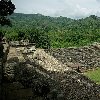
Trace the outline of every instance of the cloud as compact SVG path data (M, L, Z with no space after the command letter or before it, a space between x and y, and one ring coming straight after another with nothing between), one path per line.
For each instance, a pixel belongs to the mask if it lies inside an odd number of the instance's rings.
M14 12L25 13L40 13L44 15L55 16L64 16L72 18L80 18L88 16L92 14L94 14L100 16L100 4L98 3L100 0L13 0L13 2L14 2L16 6L16 11Z
M100 0L97 0L95 1L100 2Z

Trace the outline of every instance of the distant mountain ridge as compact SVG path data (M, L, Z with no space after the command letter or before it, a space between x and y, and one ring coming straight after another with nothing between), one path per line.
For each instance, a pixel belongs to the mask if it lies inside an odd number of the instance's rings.
M27 14L15 13L10 16L10 17L12 21L13 23L13 21L17 23L17 20L19 24L20 23L24 24L26 21L26 24L31 25L29 24L36 25L37 22L37 25L41 27L42 25L46 25L50 26L55 25L52 27L56 28L54 27L69 29L69 28L72 29L70 28L75 27L79 28L81 25L81 27L85 27L85 25L87 29L87 24L89 27L91 23L92 26L91 27L92 29L95 25L96 27L94 28L99 28L100 26L100 17L98 17L94 15L92 15L83 19L84 18L80 19L77 19L77 20L65 17L59 16L61 17L55 17L45 16L41 14Z

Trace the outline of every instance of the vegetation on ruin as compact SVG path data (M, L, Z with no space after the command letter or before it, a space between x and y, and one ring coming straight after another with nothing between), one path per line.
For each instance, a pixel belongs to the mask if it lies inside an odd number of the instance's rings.
M90 78L90 79L94 81L98 84L100 84L100 68L96 68L98 69L95 69L91 71L87 71L85 74L86 76Z

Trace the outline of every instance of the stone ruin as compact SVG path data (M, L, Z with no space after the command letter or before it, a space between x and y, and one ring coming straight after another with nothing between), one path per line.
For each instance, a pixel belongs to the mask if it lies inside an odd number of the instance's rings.
M29 49L34 45L28 46L23 46L19 45L21 46L11 46L8 54L7 61L5 65L5 78L7 82L7 83L4 84L6 93L5 91L6 96L4 100L62 100L100 100L100 85L98 85L94 82L89 79L83 75L77 72L71 68L65 63L49 54L44 51L46 50L40 49L35 49L31 50L34 52L25 52L23 51Z
M100 43L94 43L88 46L80 47L73 47L65 48L61 48L46 50L46 52L47 52L58 60L70 67L74 69L76 69L78 67L83 70L91 69L93 68L100 67Z

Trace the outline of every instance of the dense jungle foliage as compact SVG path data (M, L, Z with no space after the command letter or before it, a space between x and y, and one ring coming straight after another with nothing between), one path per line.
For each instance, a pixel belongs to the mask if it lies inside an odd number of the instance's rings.
M11 21L12 25L12 27L5 26L0 28L3 32L8 39L11 40L19 40L23 38L24 39L29 39L31 43L32 42L35 42L37 47L46 48L50 47L53 48L63 48L73 46L80 46L87 45L94 42L100 42L100 17L98 17L94 15L92 15L83 19L76 19L78 20L68 18L66 17L54 17L44 16L40 14L25 14L15 13L10 16L9 17ZM23 35L20 35L21 34Z

